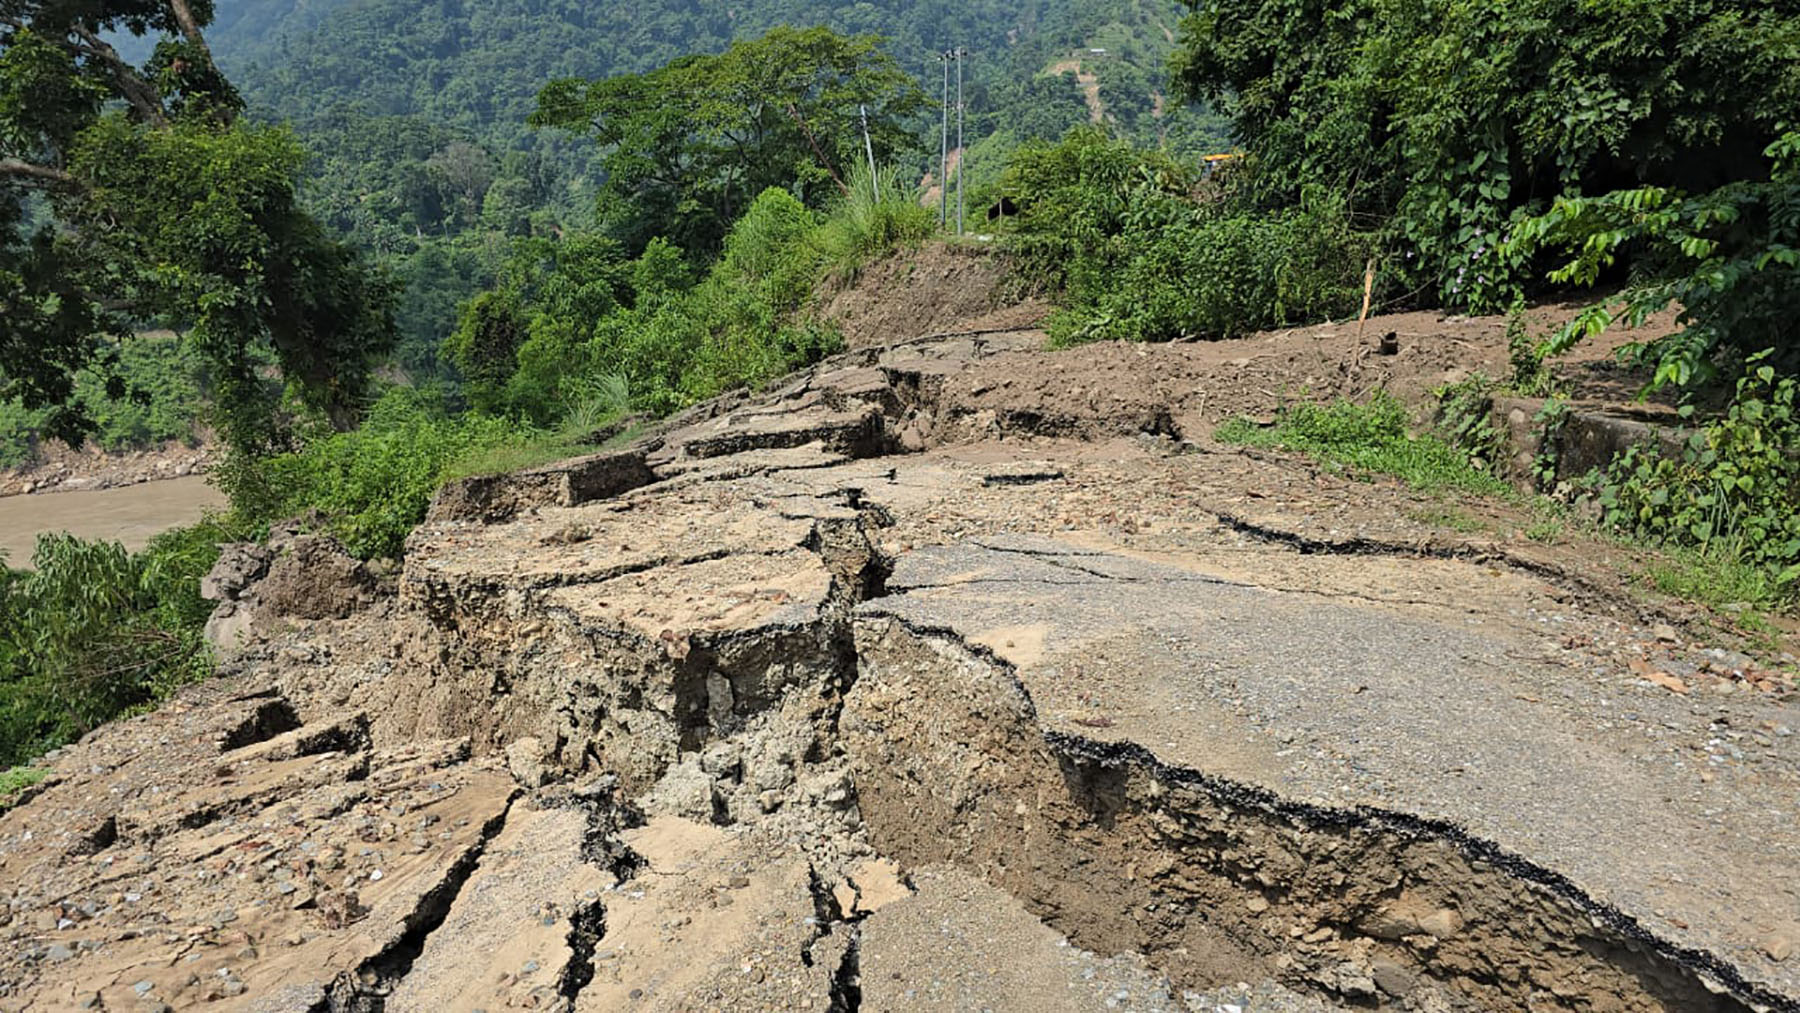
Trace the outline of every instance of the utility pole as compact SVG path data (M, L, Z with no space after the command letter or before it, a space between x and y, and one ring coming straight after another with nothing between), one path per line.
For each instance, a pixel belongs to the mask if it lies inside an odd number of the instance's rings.
M938 179L940 186L940 229L947 227L948 167L949 57L949 50L940 53L939 58L943 66L943 88L941 106L941 128L940 171Z
M957 64L957 145L956 149L959 157L957 171L957 235L962 235L964 228L964 193L963 182L966 166L966 154L963 135L964 121L963 74L963 61L968 52L960 46L955 52Z
M860 106L860 112L861 124L871 177L871 185L872 193L875 203L879 204L880 200L879 187L879 177L872 148L866 104Z

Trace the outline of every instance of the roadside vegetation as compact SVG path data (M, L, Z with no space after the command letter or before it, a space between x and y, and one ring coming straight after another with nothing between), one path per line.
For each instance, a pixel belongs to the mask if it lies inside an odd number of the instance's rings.
M1302 452L1355 477L1382 475L1393 476L1422 491L1505 495L1511 488L1487 471L1476 467L1460 449L1432 432L1411 433L1409 414L1404 404L1380 391L1364 404L1341 400L1328 404L1298 402L1284 409L1273 426L1264 427L1243 419L1230 420L1214 433L1221 442Z

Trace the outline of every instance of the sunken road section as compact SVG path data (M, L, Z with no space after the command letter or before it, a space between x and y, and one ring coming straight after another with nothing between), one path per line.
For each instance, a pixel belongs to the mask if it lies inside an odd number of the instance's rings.
M314 567L307 595L259 593L250 567L228 582L233 618L224 676L55 754L49 778L0 822L0 1009L446 1010L925 1009L1797 1011L1795 756L1780 734L1793 703L1755 690L1691 701L1633 676L1616 654L1661 618L1534 543L1441 532L1407 519L1429 504L1398 487L1351 482L1272 455L1241 455L1185 435L1178 404L1102 384L1078 400L1009 393L1008 377L1065 361L986 335L866 351L820 366L775 392L706 404L622 449L445 489L391 587L351 564ZM292 538L255 558L329 557L329 539Z

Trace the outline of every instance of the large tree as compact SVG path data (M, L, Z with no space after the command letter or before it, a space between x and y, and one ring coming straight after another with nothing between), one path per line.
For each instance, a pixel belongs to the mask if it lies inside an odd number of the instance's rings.
M768 187L785 187L816 207L839 191L851 165L867 156L859 119L866 106L873 155L884 162L913 143L906 121L925 106L925 95L880 47L876 36L846 36L824 28L776 28L760 38L737 42L722 53L684 56L653 72L588 81L573 78L553 82L542 91L531 123L590 135L603 146L606 178L601 198L602 222L634 253L661 235L695 254L715 252L732 222Z
M74 375L85 369L106 373L119 343L148 321L182 327L212 362L221 423L236 447L256 453L279 441L270 385L258 368L259 348L272 349L282 377L341 426L353 420L372 361L391 348L393 288L295 206L295 188L304 156L287 131L243 122L238 94L217 68L202 33L213 15L211 0L0 0L0 397L19 397L31 408L51 407L51 435L77 441L92 426L88 408L75 399ZM159 38L149 60L133 66L107 40L125 34ZM114 397L126 393L116 377L107 384Z

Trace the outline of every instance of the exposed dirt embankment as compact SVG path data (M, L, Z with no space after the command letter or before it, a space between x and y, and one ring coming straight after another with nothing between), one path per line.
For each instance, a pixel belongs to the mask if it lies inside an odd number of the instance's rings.
M815 296L819 318L840 327L851 349L876 348L929 335L953 332L1020 330L1035 327L1048 312L1048 306L1032 301L1021 303L1009 297L1006 259L986 246L931 243L915 251L908 251L863 267L851 282L827 282Z
M1527 519L1505 503L1470 504L1480 529L1438 527L1439 499L1208 442L1209 404L1270 405L1210 349L1101 347L1053 356L1018 334L963 336L850 353L765 394L703 405L629 448L444 490L395 583L376 580L309 535L233 552L211 588L230 605L227 676L59 753L49 779L0 821L0 1008L538 1009L1455 1010L1800 1010L1793 793L1800 788L1792 684L1679 629L1684 616L1631 594L1628 552L1572 537L1550 546L1520 536ZM1327 356L1316 371L1348 386L1375 381L1381 364ZM1692 672L1691 697L1640 677L1644 665ZM1244 345L1239 356L1317 355L1313 343Z
M204 472L214 459L215 451L209 444L191 445L178 441L140 450L108 452L91 445L77 450L57 441L49 441L37 447L33 462L14 468L0 469L0 497L33 493L91 491L184 477Z

